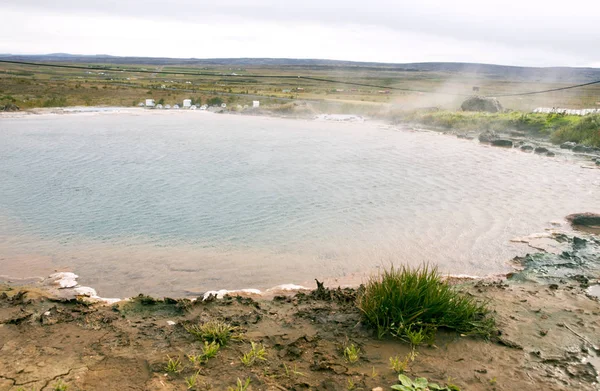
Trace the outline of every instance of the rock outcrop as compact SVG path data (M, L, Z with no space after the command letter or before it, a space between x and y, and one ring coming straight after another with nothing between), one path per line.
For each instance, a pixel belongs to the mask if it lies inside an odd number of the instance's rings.
M569 215L566 218L571 224L581 226L592 228L600 228L600 214L585 212L587 213L577 213Z
M493 113L502 112L503 108L499 101L495 98L482 97L478 96L474 96L469 98L462 103L461 108L463 111L486 112Z

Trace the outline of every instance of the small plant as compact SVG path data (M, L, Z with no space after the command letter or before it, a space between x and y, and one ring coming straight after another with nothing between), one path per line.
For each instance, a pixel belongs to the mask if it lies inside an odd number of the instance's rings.
M352 363L354 363L358 361L360 357L361 350L353 343L347 346L346 346L343 352L345 358L347 362Z
M428 332L427 328L413 327L411 326L403 330L404 335L413 348L420 345L427 339L431 339Z
M411 352L407 354L403 359L398 355L389 358L390 367L394 372L399 373L405 372L410 363L413 362L418 354L415 350L411 350Z
M376 371L374 365L372 368L371 376L370 374L371 378L377 378L379 375L380 374Z
M347 385L346 389L350 391L355 389L356 387L356 386L352 379L348 379L347 381Z
M214 342L223 347L230 339L235 328L225 322L214 320L198 325L191 325L185 326L186 331L201 340L209 342Z
M204 360L208 361L208 359L213 358L216 356L220 349L220 345L214 341L209 343L205 340L203 349L202 356Z
M397 384L390 387L394 390L405 391L461 391L458 387L454 385L450 385L443 387L435 383L431 383L425 378L417 378L412 380L407 376L400 374L398 378L400 384Z
M168 360L167 365L166 363L165 370L169 373L178 373L182 371L183 370L181 361L178 357L174 359L169 356L167 356Z
M284 363L283 365L285 370L286 374L287 377L298 376L305 376L305 374L297 370L297 367L295 363L293 369L289 367Z
M195 374L185 379L188 391L196 387L197 381L197 377L198 373Z
M229 386L228 391L246 391L248 388L251 382L251 380L250 378L246 378L244 382L238 378L237 380L236 387L230 387Z
M54 389L54 391L67 391L68 389L68 385L62 382L64 381L60 380L55 384Z
M261 344L256 344L253 342L251 342L251 350L246 353L242 356L241 361L245 366L250 366L254 364L258 360L262 361L266 361L267 352L265 347Z

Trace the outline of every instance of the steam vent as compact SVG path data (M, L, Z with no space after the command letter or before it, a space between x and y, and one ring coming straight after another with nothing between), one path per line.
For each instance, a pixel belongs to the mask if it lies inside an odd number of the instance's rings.
M462 103L461 108L464 111L487 112L494 113L503 111L503 108L500 102L495 98L475 96L470 97Z

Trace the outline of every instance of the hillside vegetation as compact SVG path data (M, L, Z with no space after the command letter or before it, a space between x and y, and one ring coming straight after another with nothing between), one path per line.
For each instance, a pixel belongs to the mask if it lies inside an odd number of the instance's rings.
M462 131L483 131L487 130L498 131L516 130L528 132L532 135L547 137L554 143L560 143L569 141L600 148L600 115L596 114L585 116L554 114L540 114L516 112L500 113L483 113L448 111L411 111L393 115L395 122L407 122L418 123L422 125Z

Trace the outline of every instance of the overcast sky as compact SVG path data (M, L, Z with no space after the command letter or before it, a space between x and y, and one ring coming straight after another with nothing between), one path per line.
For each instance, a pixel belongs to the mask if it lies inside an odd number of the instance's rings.
M545 0L416 0L412 2L377 0L253 0L177 0L20 0L9 3L3 0L0 6L0 53L33 54L58 53L197 58L242 57L316 58L363 61L398 62L455 61L535 66L585 66L600 67L600 0L573 0L567 1Z

